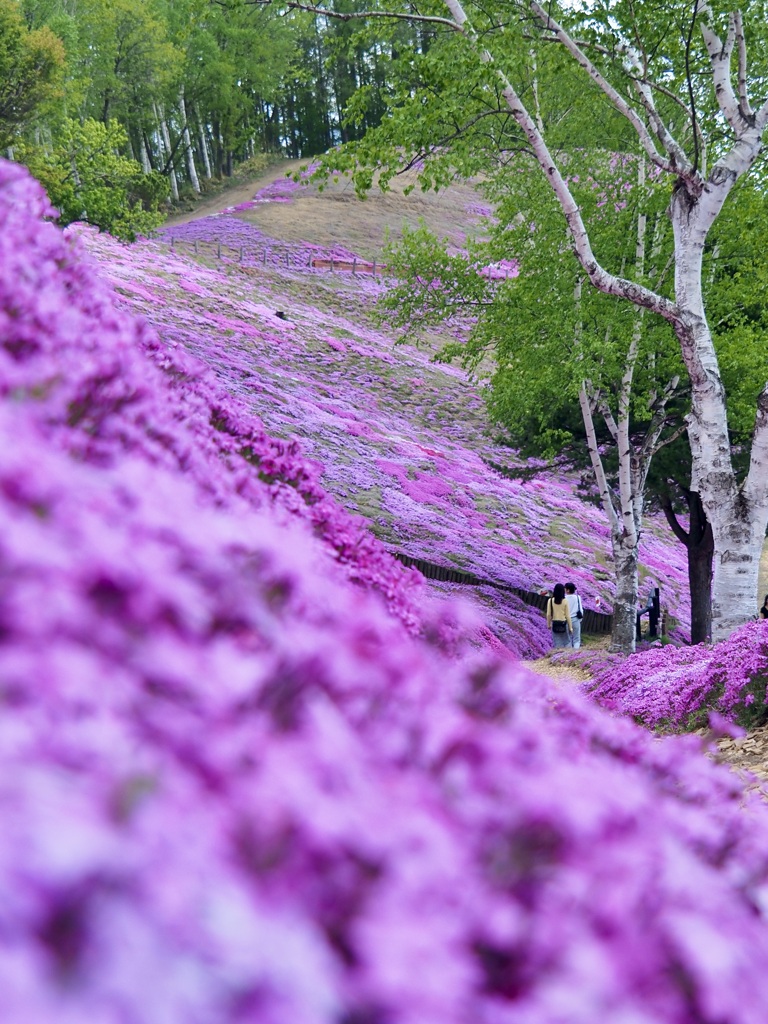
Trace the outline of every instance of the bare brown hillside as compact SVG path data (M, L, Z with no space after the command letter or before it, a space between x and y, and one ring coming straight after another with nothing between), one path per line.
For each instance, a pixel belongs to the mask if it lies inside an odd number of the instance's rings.
M388 232L397 238L404 224L414 227L422 220L440 237L446 237L461 246L467 233L476 230L483 200L473 185L459 182L439 192L424 193L417 186L410 195L404 195L405 188L416 183L416 172L410 171L393 181L387 194L375 187L365 200L358 199L349 180L344 179L326 184L321 192L316 184L297 192L290 203L271 202L235 215L253 223L267 236L287 242L307 242L330 247L341 245L367 259L380 258ZM168 225L179 224L210 215L251 199L255 193L279 178L297 171L306 161L292 160L278 164L247 182L239 182L200 202L194 210L169 217Z

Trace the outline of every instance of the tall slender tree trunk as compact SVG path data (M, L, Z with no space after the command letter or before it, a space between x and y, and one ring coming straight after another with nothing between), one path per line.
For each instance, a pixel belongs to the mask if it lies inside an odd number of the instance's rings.
M220 123L217 119L212 122L212 152L216 177L220 180L223 175L223 161L224 157L223 142Z
M169 178L172 198L178 202L179 198L178 182L171 158L172 149L171 145L169 129L162 110L153 104L155 116L159 124L161 145L164 153L164 161L168 164L167 171Z
M189 178L193 189L196 193L200 193L201 189L194 158L194 150L192 144L188 123L183 84L180 89L179 98L179 108L182 121L183 143L186 151L187 169Z
M617 531L612 531L612 546L616 586L613 614L613 625L610 649L618 652L629 653L635 650L638 588L638 544L636 539Z
M142 169L145 174L149 174L152 168L148 152L143 128L141 128L139 135L139 152Z
M212 176L212 170L209 156L208 147L204 123L197 109L195 111L198 126L200 154L203 162L204 173L207 180L211 180Z
M642 495L640 495L640 510L633 499L618 502L621 507L617 510L614 497L608 482L600 453L593 417L593 403L588 396L586 383L580 389L580 403L587 439L588 450L602 505L609 521L615 580L615 590L610 651L627 654L634 652L636 636L635 625L637 608L639 527L642 514ZM624 457L627 462L631 456L627 449ZM581 287L577 283L577 297ZM620 515L624 511L628 512L628 516Z

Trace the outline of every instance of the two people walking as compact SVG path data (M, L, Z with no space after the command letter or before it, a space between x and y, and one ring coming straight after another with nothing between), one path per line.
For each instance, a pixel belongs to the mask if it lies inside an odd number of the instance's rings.
M553 591L553 596L547 601L547 624L552 634L553 647L558 648L572 647L581 648L581 620L583 616L583 610L580 597L576 592L576 585L570 582L564 585L560 583L556 584Z

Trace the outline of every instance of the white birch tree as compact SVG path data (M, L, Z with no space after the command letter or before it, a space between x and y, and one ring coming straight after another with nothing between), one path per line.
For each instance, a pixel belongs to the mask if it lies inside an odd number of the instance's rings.
M712 333L706 314L702 281L703 258L709 234L737 180L750 172L762 151L768 119L768 99L751 93L764 88L765 46L758 46L754 70L750 69L744 19L740 10L714 18L709 2L671 3L666 26L631 4L584 4L578 18L570 12L562 18L592 30L590 41L581 40L554 17L552 4L545 8L535 0L522 0L513 6L438 0L427 15L416 15L407 7L385 6L345 17L422 19L438 29L451 30L463 37L462 63L468 67L473 60L485 69L488 86L518 125L524 145L545 176L561 210L567 235L585 276L594 288L664 318L674 329L691 386L691 410L688 422L695 487L700 493L714 533L713 639L722 638L738 625L754 617L759 563L768 517L768 386L758 395L749 471L740 482L732 463L725 392ZM524 67L531 38L559 46L588 83L633 130L638 150L671 184L668 212L674 235L673 287L670 295L608 268L595 252L589 227L540 121L525 103L520 83L530 87ZM757 33L765 24L763 4L754 2L747 7ZM701 67L693 75L695 61L702 61L711 86L702 85ZM318 10L317 6L290 1L283 6ZM358 180L370 185L370 171ZM650 26L656 38L643 39ZM681 32L675 19L684 20Z
M194 158L194 150L192 144L188 121L183 83L179 92L179 99L178 103L182 128L182 134L186 157L188 174L192 188L197 193L201 193L201 188Z
M158 127L159 135L160 149L163 155L170 184L171 194L174 201L178 202L179 198L178 182L173 162L173 149L171 143L169 128L163 110L153 103L153 110Z

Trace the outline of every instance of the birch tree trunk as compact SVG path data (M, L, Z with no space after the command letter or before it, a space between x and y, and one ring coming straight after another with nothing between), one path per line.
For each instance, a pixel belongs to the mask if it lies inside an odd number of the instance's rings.
M140 159L142 169L145 174L149 174L152 169L147 149L145 137L143 128L141 128L139 137Z
M162 110L153 104L155 115L159 125L161 146L167 167L167 171L169 178L172 198L178 202L179 198L178 184L176 175L171 158L171 154L172 150L171 146L169 129Z
M198 126L200 150L203 162L205 176L207 180L211 180L213 175L208 150L208 145L203 121L199 114L199 112L196 107L196 115Z
M706 235L720 208L732 184L727 178L692 203L682 188L674 196L669 210L675 235L675 293L681 316L675 327L692 387L692 406L688 427L692 458L693 478L711 526L714 540L714 573L712 597L712 639L724 639L735 628L754 617L758 599L758 573L768 514L768 439L766 435L765 390L760 398L752 449L752 459L747 479L740 488L733 468L727 418L726 398L711 332L706 317L701 286L703 249Z
M634 550L634 561L623 556L627 538L622 538L622 527L615 500L607 479L594 424L594 413L597 404L588 382L583 380L579 393L579 400L586 436L588 453L601 503L609 523L615 580L614 611L610 650L626 654L634 653L636 637L635 629L627 630L626 623L631 616L634 623L638 589L637 558L639 531L635 531L630 543ZM578 277L574 290L574 302L580 313L577 317L574 343L577 359L581 359L580 350L583 332L580 312L582 291L582 280ZM618 431L609 411L605 410L604 419L614 441L618 442ZM619 462L626 461L630 455L627 449L624 460L619 450ZM629 508L632 523L634 518Z
M588 395L588 386L585 381L580 390L579 399L586 433L589 456L602 504L610 525L611 547L614 564L615 586L613 621L610 650L618 653L629 654L635 651L635 621L637 608L638 574L639 518L630 496L626 492L622 501L620 488L618 515L614 496L608 483L599 449L594 423L594 400ZM615 426L608 415L605 420L612 433ZM620 462L629 460L629 452L625 449L623 461L619 450Z
M633 652L635 648L638 587L638 544L634 538L619 534L612 538L612 543L616 581L616 592L613 613L613 626L610 650L625 653Z
M194 158L194 151L191 140L186 109L183 84L180 89L179 98L179 108L182 121L182 125L183 143L186 151L187 169L191 184L193 189L196 193L200 193L201 189Z

